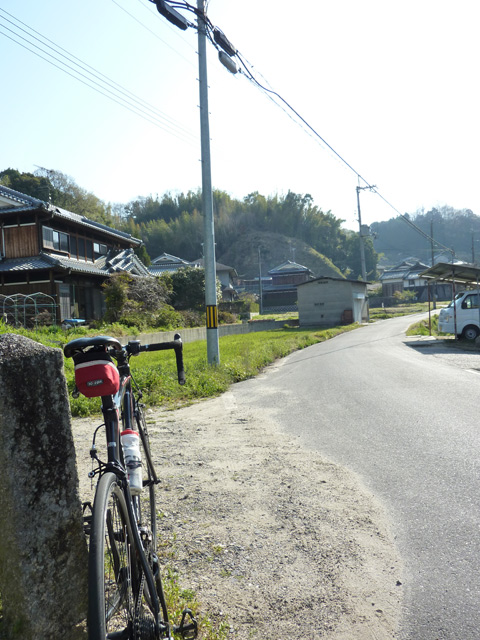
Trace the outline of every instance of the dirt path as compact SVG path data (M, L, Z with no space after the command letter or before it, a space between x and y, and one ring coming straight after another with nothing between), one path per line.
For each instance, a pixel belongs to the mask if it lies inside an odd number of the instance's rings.
M227 393L221 397L175 411L149 410L147 417L153 453L162 478L158 494L160 534L174 553L173 564L180 574L183 586L194 588L205 613L230 624L230 637L236 640L371 640L391 640L397 636L402 594L402 568L384 512L374 498L361 485L356 476L297 445L265 416L237 410L233 394ZM83 493L88 492L88 454L94 420L73 420Z

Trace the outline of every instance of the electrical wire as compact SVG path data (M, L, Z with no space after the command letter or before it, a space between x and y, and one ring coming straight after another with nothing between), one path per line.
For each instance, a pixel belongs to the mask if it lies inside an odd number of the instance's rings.
M44 42L7 18L0 16L6 22L26 34L26 38L4 25L0 25L0 33L17 44L68 75L159 128L186 142L198 141L198 136L192 134L182 125L176 122L148 103L50 40L0 7L0 11L42 38ZM453 253L453 250L433 239L410 220L408 216L402 213L390 202L368 181L331 145L319 133L295 108L266 82L260 82L251 70L253 66L236 50L235 56L243 68L242 73L247 79L264 92L269 99L296 123L300 125L303 131L321 143L325 147L363 182L367 188L376 194L414 230L435 245ZM170 0L168 4L173 8L186 9L198 18L202 17L206 27L206 34L209 40L216 49L220 50L213 36L215 27L206 14L187 2ZM175 50L115 0L111 0L114 4L165 44ZM44 49L27 38L32 38L55 53L59 58ZM19 38L40 51L42 55L14 38ZM189 27L199 29L194 23L188 23ZM1 28L8 30L12 35L5 33ZM156 0L150 0L154 5ZM51 60L43 56L48 56Z
M179 57L183 58L190 66L195 66L192 60L189 59L172 46L165 40L159 36L156 32L151 29L140 20L134 15L124 8L120 3L115 0L111 0L115 5L143 28L147 31L166 46L176 53ZM147 8L143 0L138 0L142 6L149 11L150 15L153 15ZM172 32L176 34L180 34L180 30L172 28Z
M191 145L198 143L198 136L186 129L182 124L175 121L152 105L117 83L78 58L17 18L0 7L0 11L9 16L19 24L15 24L12 20L0 15L0 20L11 25L14 29L0 23L0 28L10 33L0 30L0 33L23 48L85 85L166 132ZM50 53L47 48L55 54Z
M365 188L367 188L380 197L383 202L394 211L412 228L430 242L454 254L453 250L434 239L427 234L410 220L409 217L402 213L388 200L367 180L309 124L294 107L277 92L258 81L239 52L237 51L236 56L242 65L245 71L244 75L264 92L269 97L274 97L281 101L286 108L294 114L301 124L307 128L307 132L315 137L324 145L349 169L365 184ZM285 109L274 100L272 101L285 111Z

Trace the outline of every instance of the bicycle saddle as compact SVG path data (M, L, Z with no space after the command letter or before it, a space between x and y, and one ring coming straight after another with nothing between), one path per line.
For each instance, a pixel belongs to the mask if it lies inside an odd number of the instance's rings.
M67 357L71 357L78 352L82 352L89 347L113 347L116 351L121 351L122 347L119 341L115 338L107 336L91 336L82 338L75 339L67 343L64 348L64 355Z

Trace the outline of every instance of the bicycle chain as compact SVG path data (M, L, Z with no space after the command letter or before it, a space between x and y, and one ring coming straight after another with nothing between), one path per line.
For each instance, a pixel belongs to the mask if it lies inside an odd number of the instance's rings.
M154 620L150 618L142 617L140 615L142 608L142 601L145 582L146 577L144 571L142 571L142 575L137 602L135 607L134 618L134 640L157 640L156 625Z

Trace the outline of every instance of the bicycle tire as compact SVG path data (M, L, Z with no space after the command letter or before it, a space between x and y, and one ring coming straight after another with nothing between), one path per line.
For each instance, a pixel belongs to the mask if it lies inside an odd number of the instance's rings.
M100 478L97 488L93 508L89 550L88 603L87 627L89 640L105 640L112 637L133 637L132 631L133 627L135 600L133 585L138 577L138 568L135 563L135 551L133 534L124 496L115 474L107 473Z

